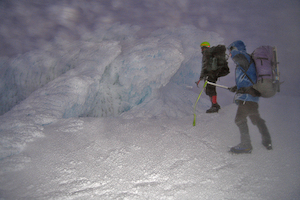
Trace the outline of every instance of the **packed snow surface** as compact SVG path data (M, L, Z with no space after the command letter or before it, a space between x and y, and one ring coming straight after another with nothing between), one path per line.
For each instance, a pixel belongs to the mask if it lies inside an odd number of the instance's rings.
M98 31L98 35L73 43L58 40L46 48L28 53L5 61L10 77L3 80L7 82L13 78L21 83L15 86L13 98L24 99L10 110L0 117L0 199L171 199L298 199L300 184L299 112L299 98L278 94L274 97L260 100L260 112L266 122L272 137L274 149L269 151L263 147L257 127L249 124L254 151L249 155L233 155L228 152L229 148L239 143L239 133L234 121L237 106L233 102L233 94L218 87L219 101L222 107L219 113L208 114L204 111L211 106L207 96L203 93L197 106L196 113L197 117L196 126L192 126L193 118L193 106L202 88L202 83L197 88L194 82L199 79L201 54L199 47L200 41L209 40L214 45L222 43L223 39L217 34L200 30L192 26L159 29L146 38L137 38L133 35L138 28L125 25L116 24ZM218 83L233 86L233 72ZM2 87L2 92L9 94L12 90ZM35 65L39 60L42 65Z

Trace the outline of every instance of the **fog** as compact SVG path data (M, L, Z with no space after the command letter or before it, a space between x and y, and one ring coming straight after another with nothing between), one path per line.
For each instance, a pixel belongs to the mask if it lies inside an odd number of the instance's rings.
M237 39L243 40L247 46L249 54L257 47L261 45L268 45L277 46L281 70L281 76L285 83L282 87L282 93L299 96L298 88L300 71L296 59L300 50L299 45L300 20L299 1L293 0L288 2L280 1L237 1L233 0L225 1L220 0L202 1L180 0L162 0L141 1L137 2L133 0L73 1L44 0L40 1L2 0L0 4L0 56L14 57L18 54L23 54L31 50L39 48L53 42L57 37L70 42L81 40L88 34L92 35L98 29L115 23L128 24L132 26L138 26L139 30L137 34L140 37L147 37L152 31L166 27L178 27L184 25L193 25L201 30L214 32L224 38L224 43L228 44Z

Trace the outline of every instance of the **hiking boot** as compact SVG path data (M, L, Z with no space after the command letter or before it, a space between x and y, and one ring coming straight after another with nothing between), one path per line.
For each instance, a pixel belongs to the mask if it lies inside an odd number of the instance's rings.
M218 112L219 108L220 110L220 106L217 102L216 104L212 104L211 108L206 111L206 113L213 113Z
M271 142L265 141L262 142L262 143L264 147L268 150L272 150L273 149L272 146Z
M236 146L235 146L230 149L230 152L237 154L246 153L251 153L252 151L252 147L251 143L250 145L246 145L240 144Z
M264 147L268 150L272 150L272 146L271 137L267 127L264 120L262 119L260 119L257 124L259 130L262 136L262 143Z

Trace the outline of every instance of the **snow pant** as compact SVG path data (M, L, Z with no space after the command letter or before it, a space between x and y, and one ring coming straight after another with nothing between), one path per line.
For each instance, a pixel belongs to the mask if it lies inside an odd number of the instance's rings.
M216 90L216 86L208 84L207 85L205 89L206 96L207 94L210 98L217 95ZM207 81L214 83L218 82L217 81L217 78L212 76L208 76Z
M238 101L238 107L235 119L235 122L238 127L240 131L241 139L241 143L245 145L251 145L251 143L248 126L247 123L247 117L249 117L252 123L257 126L262 137L262 141L271 143L271 138L267 127L264 120L261 118L258 109L258 103L250 101Z

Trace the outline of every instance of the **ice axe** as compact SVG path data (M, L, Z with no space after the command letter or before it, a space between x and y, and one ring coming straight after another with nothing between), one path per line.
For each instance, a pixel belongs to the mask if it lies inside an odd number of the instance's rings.
M194 107L193 111L194 115L193 126L196 126L196 109L197 103L199 100L201 95L204 90L204 89L206 86L208 81L205 81L205 82L201 91L199 94L199 95L194 105Z
M226 89L231 89L229 87L222 85L221 85L207 81L207 84L213 85L219 87Z
M212 85L226 89L231 89L229 87L222 85L221 85L207 81L206 82L206 83ZM201 80L197 81L199 82L195 82L197 86L198 88L199 86L198 85Z
M196 126L196 107L198 100L199 100L202 93L204 89L207 85L208 84L212 85L226 89L230 90L230 88L226 86L221 85L214 83L210 82L206 80L200 93L194 105L194 111L193 109L194 115L193 126ZM196 82L197 85L198 87L198 85L200 81Z

